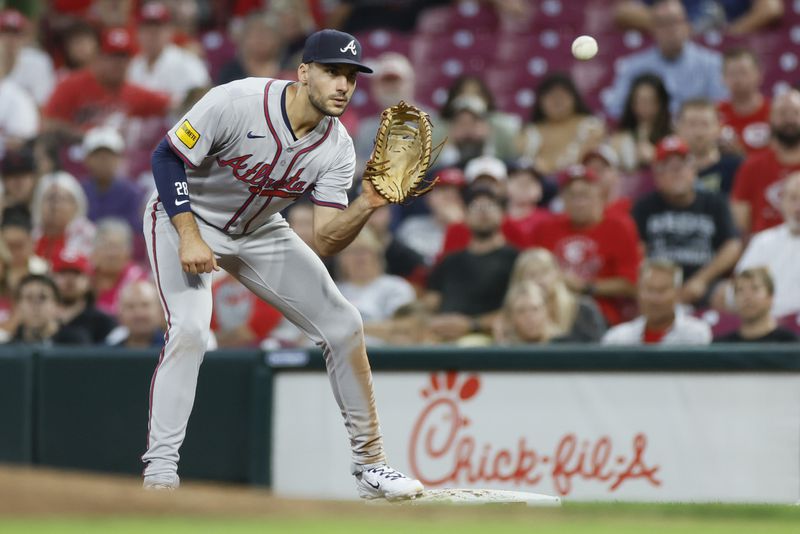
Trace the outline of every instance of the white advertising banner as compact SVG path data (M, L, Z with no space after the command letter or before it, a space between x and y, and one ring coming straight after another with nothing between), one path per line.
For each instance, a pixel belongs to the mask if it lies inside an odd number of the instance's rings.
M486 488L536 492L577 500L757 502L794 503L800 499L800 377L791 374L649 373L573 373L483 372L477 373L375 372L373 378L389 464L420 480L429 488ZM346 433L325 373L281 371L275 380L272 470L274 492L280 496L347 499L357 497L349 467L350 455Z

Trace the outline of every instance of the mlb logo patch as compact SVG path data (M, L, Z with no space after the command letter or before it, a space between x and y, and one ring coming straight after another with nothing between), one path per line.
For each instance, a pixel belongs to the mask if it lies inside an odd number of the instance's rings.
M190 149L192 149L200 138L200 135L186 119L179 127L176 132L177 137L181 140L181 142Z

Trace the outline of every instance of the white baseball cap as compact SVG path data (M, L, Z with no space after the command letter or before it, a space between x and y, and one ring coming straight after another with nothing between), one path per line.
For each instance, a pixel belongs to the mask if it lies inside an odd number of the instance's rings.
M118 154L124 153L125 145L124 140L120 134L116 129L109 127L97 127L88 131L84 137L82 147L86 156L97 150L103 148L110 150Z
M471 159L467 164L464 173L467 183L471 184L480 176L488 175L498 181L505 181L507 178L507 166L503 161L493 156L482 156Z
M406 57L398 53L392 52L386 52L379 57L374 70L376 78L393 78L408 79L413 78L414 72L410 62Z

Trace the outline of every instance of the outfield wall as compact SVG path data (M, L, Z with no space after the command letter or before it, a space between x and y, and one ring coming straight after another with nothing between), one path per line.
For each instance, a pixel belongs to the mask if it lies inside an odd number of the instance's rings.
M675 350L571 347L536 349L463 349L371 350L377 401L391 464L422 479L428 487L479 487L535 491L577 500L792 502L800 501L800 357L794 347L718 347ZM201 369L197 400L182 453L181 477L270 485L279 496L354 498L346 435L318 351L304 352L209 352ZM4 347L0 354L0 461L138 474L146 431L149 382L158 357L155 352L60 349L26 351Z

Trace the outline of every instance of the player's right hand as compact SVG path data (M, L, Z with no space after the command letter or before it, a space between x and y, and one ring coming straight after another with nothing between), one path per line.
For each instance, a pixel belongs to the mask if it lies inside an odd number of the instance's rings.
M184 237L180 240L179 255L183 269L186 273L193 274L209 273L220 270L218 266L213 252L200 236Z

